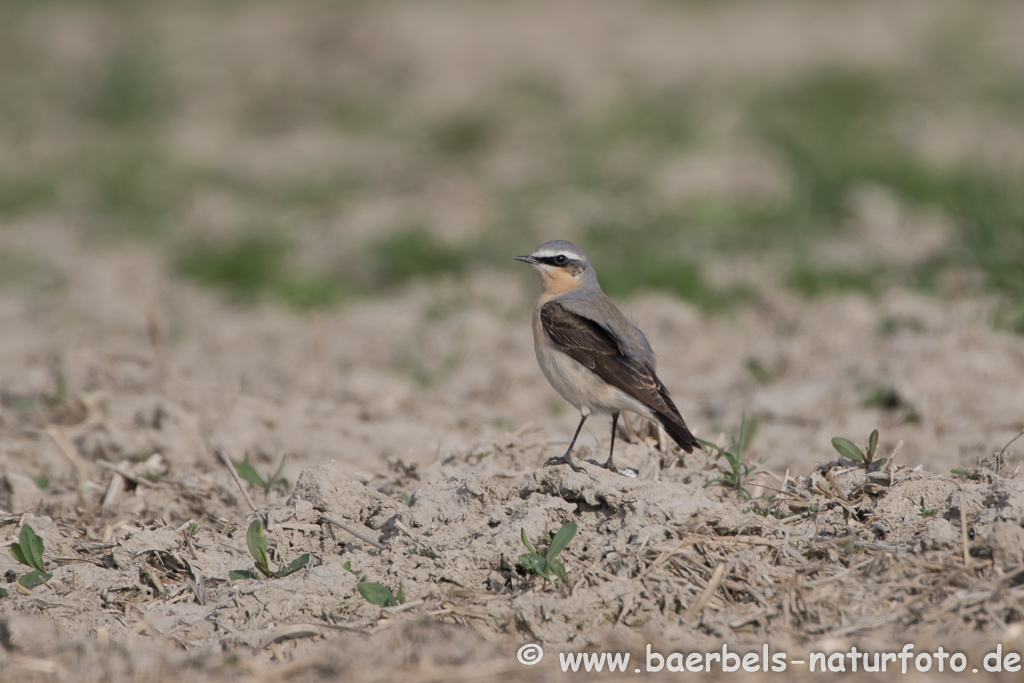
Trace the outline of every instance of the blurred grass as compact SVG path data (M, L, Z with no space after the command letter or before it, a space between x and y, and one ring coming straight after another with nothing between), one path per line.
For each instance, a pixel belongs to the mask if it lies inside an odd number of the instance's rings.
M240 234L228 240L213 241L201 238L188 241L178 247L176 262L178 272L203 284L224 290L240 302L251 302L267 298L280 301L300 309L319 308L334 305L350 294L348 284L341 278L301 271L291 266L288 259L290 246L281 236L272 232L259 230Z
M373 281L379 286L388 286L406 281L414 277L446 274L461 274L466 268L471 257L470 253L446 244L425 229L415 228L402 230L374 241L369 248L373 270Z
M572 236L588 251L609 294L624 295L639 289L669 290L712 312L743 304L758 283L717 286L716 271L738 256L783 255L778 281L807 297L842 290L874 295L897 283L943 295L947 273L967 268L983 275L983 289L1004 295L1000 325L1024 330L1024 170L971 160L938 165L925 154L913 133L923 112L971 112L1016 126L1024 119L1024 80L1012 64L996 61L982 34L944 30L940 7L929 59L880 72L822 61L820 69L746 80L723 73L698 81L638 78L626 72L608 75L608 96L581 107L570 84L533 66L503 71L466 101L432 101L420 88L422 66L400 50L379 52L355 36L374 22L358 22L368 5L325 14L323 6L281 35L270 30L256 49L234 34L190 36L184 28L197 19L173 9L114 2L82 4L76 17L102 39L72 59L39 28L73 5L57 3L0 8L0 92L12 93L0 105L0 231L40 215L58 216L93 240L143 239L166 254L178 273L243 301L272 300L303 308L332 305L423 278L464 275L473 269L515 268L509 257L550 238ZM822 261L820 247L840 238L854 241L855 199L864 188L881 188L909 212L937 212L955 227L950 244L927 259L894 267L884 252L851 263ZM681 162L698 155L727 158L735 139L743 139L775 166L780 192L692 190L675 195L659 190ZM245 17L243 5L187 10L217 20ZM461 219L459 237L446 229L453 215ZM356 232L348 226L381 215Z
M885 188L911 207L939 209L952 220L957 230L953 244L946 252L910 270L908 283L934 282L939 271L951 267L973 267L984 273L988 287L1022 301L1024 290L1024 173L1018 171L1000 175L988 169L965 167L942 168L928 163L894 133L893 114L899 104L906 107L928 98L910 89L887 87L882 76L866 74L824 73L778 92L753 106L755 127L764 141L779 152L794 176L794 192L789 204L773 225L792 235L822 236L842 230L854 191L867 185ZM884 269L876 268L859 272L827 271L804 264L791 273L789 283L804 294L815 295L829 289L857 289L872 293ZM1024 331L1024 306L1012 326Z
M806 297L816 297L831 291L855 291L871 295L877 293L878 284L876 273L870 270L855 270L835 268L818 268L808 264L803 264L794 268L786 278L786 284Z
M26 292L58 292L67 284L64 276L37 254L22 249L0 246L0 289L8 288Z
M120 47L111 55L96 84L86 95L83 105L84 114L99 123L110 127L136 126L148 124L173 114L173 101L169 86L157 59L140 46Z

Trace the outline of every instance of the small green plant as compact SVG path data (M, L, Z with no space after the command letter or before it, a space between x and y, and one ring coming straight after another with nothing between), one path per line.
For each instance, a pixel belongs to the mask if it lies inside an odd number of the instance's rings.
M246 538L247 546L254 560L256 572L252 569L232 570L228 574L230 580L270 578L282 578L309 566L311 561L310 553L304 553L288 565L275 571L271 571L267 554L268 540L261 520L257 519L252 522L248 529Z
M938 509L932 509L926 508L922 505L919 510L921 516L925 518L933 517L938 514Z
M25 524L20 532L19 542L11 544L11 551L14 558L19 562L30 567L34 570L19 577L19 584L28 589L36 587L52 578L52 574L46 572L45 564L43 559L44 545L43 539L36 534L30 525Z
M243 461L235 462L234 465L236 471L241 478L250 483L263 489L266 495L272 490L276 488L287 491L289 484L288 480L281 476L286 460L287 455L282 455L281 461L276 471L266 479L260 476L248 460L248 455Z
M521 540L529 552L520 555L518 559L521 566L554 583L553 575L562 580L563 584L567 582L567 573L563 564L556 559L558 554L567 547L577 532L577 525L573 523L566 523L556 532L544 554L540 554L529 542L524 528L521 528Z
M457 274L463 272L471 262L471 252L451 245L437 238L434 233L420 226L416 226L409 229L393 232L369 245L369 262L374 266L376 283L380 286L392 286L420 276L434 276L445 273Z
M436 559L437 557L435 552L427 548L418 548L407 551L412 555L416 555L429 558L430 559Z
M954 468L949 471L956 476L962 477L971 480L977 480L978 476L977 472L971 470L960 468Z
M840 455L851 461L859 467L863 467L868 472L877 471L887 463L887 458L875 459L878 437L878 430L874 429L870 435L868 448L863 451L853 442L841 437L834 437L831 441L833 446Z
M199 524L192 520L189 524L189 530L190 534L194 536L200 529Z
M405 598L403 588L399 587L397 593L392 592L388 587L378 583L362 581L357 584L357 589L364 598L370 603L383 607L390 607L397 606L405 603Z
M356 570L352 568L351 561L346 561L343 565L343 569L357 576L362 573L362 570Z
M53 392L30 395L16 395L6 394L0 395L0 403L19 413L27 413L40 412L57 408L67 396L68 388L66 377L62 372L55 372L56 387ZM45 486L40 485L40 480L45 480L45 477L33 477L39 487L45 490Z
M743 459L744 452L756 433L758 422L754 420L748 422L743 412L741 419L741 424L739 434L730 436L731 447L727 449L709 441L697 439L703 446L716 450L721 456L726 458L729 468L723 475L706 483L705 488L715 484L734 489L743 497L750 499L750 495L744 486L757 471L758 463L746 463Z
M754 357L747 358L746 366L747 370L757 383L763 386L770 385L780 377L782 373L780 369L770 369L761 361Z

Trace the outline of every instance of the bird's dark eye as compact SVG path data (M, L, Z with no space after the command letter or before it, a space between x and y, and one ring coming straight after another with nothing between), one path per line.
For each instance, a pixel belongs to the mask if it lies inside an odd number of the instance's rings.
M566 256L562 254L560 254L554 257L554 263L560 266L565 265L568 260Z

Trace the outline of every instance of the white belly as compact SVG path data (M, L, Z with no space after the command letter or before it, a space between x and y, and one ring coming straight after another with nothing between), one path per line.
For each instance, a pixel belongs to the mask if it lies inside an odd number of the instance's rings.
M571 404L583 413L610 414L627 410L648 417L652 414L648 407L605 381L594 372L558 349L543 330L539 317L539 309L534 316L535 353L542 372L556 391Z

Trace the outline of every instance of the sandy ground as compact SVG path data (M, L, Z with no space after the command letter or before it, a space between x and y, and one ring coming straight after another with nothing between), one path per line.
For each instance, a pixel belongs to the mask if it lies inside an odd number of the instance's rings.
M1016 472L1024 438L995 457L1024 427L1024 337L993 329L998 302L954 281L934 297L891 286L875 297L833 294L807 300L782 287L773 259L728 259L712 271L758 284L752 302L713 315L666 293L642 293L617 302L646 333L659 356L658 371L697 436L724 445L746 415L760 424L746 457L761 468L747 485L753 501L711 483L726 463L709 452L683 455L636 421L620 430L615 459L637 477L541 465L564 450L579 417L546 383L535 362L529 322L537 285L528 275L477 267L465 276L420 280L319 313L296 313L271 304L240 305L171 274L166 256L144 242L91 239L71 215L17 217L1 229L5 249L41 255L62 285L55 289L0 286L0 563L9 597L0 598L0 679L16 681L563 680L557 653L627 651L646 674L646 645L659 652L787 652L790 674L810 652L929 650L961 651L974 668L999 643L1008 652L1024 651L1024 490ZM737 12L695 4L692 26L608 5L589 13L578 3L540 15L530 3L491 10L454 3L437 12L398 3L358 17L377 42L325 15L317 31L351 30L352 59L419 65L412 103L428 111L467 102L507 69L554 68L578 108L596 107L630 79L773 79L830 63L879 67L911 61L932 16L917 3L884 16L870 3L852 3L819 15L798 2ZM229 92L205 109L187 110L169 133L175 152L195 163L244 167L256 178L283 178L335 160L389 174L390 151L356 139L322 140L315 127L256 145L215 108L242 107ZM363 244L396 214L424 212L450 240L474 233L485 204L474 174L447 171L398 197L376 197L299 241L300 257L310 261ZM266 7L225 29L183 13L164 27L205 46L219 29L250 50L226 56L220 72L198 61L177 64L215 92L234 63L259 64L272 93L291 65L257 49L262 40L316 53L309 18ZM942 230L872 214L870 200L849 236L821 246L822 255L919 260L944 239ZM776 182L759 158L700 156L659 176L667 196L700 190L756 192ZM113 29L86 12L42 14L26 36L59 43L54 60L89 60ZM522 530L535 545L570 521L580 530L562 556L569 582L551 585L519 566ZM311 566L284 578L228 580L228 571L252 568L245 531L257 516L267 521L273 568L310 553ZM8 550L27 524L43 538L50 581L28 592L14 580L26 571ZM839 459L830 442L839 435L864 445L875 427L886 466L870 474ZM218 454L271 473L282 460L287 486L269 491L246 485L249 504ZM591 419L577 442L581 458L604 458L609 438L607 421ZM487 180L530 174L545 161L517 157L512 139ZM361 579L403 589L406 603L382 610L359 595ZM213 230L238 207L199 200L192 229ZM68 138L0 140L11 153L68 146L76 128L56 125ZM939 120L935 155L947 161L975 148L969 136L944 135ZM549 238L581 236L554 208L537 229L566 228ZM548 654L534 667L516 661L519 647L539 643ZM1016 40L1009 19L992 30L993 50ZM560 30L579 16L585 40L568 40ZM327 516L360 532L360 539L324 520ZM508 257L537 246L526 237ZM726 116L717 135L734 132Z
M273 308L241 309L166 276L157 260L144 249L85 249L58 231L45 236L52 252L68 258L68 294L2 297L4 389L0 503L4 516L5 548L27 522L44 538L53 580L25 595L10 583L4 603L4 674L23 680L150 680L315 677L347 671L378 680L534 676L512 658L518 645L532 641L565 651L615 647L640 653L646 641L670 651L730 647L836 648L857 642L876 649L898 638L961 645L976 655L995 641L1015 642L1022 500L1011 454L996 476L991 456L1022 427L1024 351L1020 338L990 331L985 301L943 302L894 291L877 301L832 296L810 304L767 290L757 305L729 317L706 317L670 296L647 295L622 302L660 352L660 372L699 435L725 443L716 426L734 431L742 410L763 422L748 455L772 473L754 477L751 494L776 494L763 518L732 491L702 485L720 474L715 458L661 450L655 438L621 437L617 458L640 478L540 466L562 450L576 422L536 369L528 321L535 286L527 280L477 274L467 296L455 282L436 282L311 318ZM215 453L219 449L268 473L285 453L289 493L249 491L261 514L271 513L275 564L312 552L313 567L284 579L226 582L228 570L246 568L245 528L254 516ZM536 541L569 520L581 529L564 556L572 587L551 587L517 569L521 527ZM903 446L877 482L835 461L829 437L842 434L862 443L877 425L882 455ZM405 591L408 609L383 611L361 599L345 561L365 577ZM884 379L905 402L892 409L863 407L863 391ZM603 457L607 426L594 419L581 438L581 455ZM388 547L382 552L322 523L322 514L353 524ZM787 371L767 386L753 381L745 365L751 357ZM964 569L960 506L965 505L970 566ZM956 465L973 471L984 460L977 482L949 474ZM0 553L0 570L23 571L8 553ZM15 397L36 397L30 410L10 408ZM877 331L886 317L902 321L890 334ZM48 476L50 487L42 492L27 476ZM71 390L58 399L58 372ZM845 502L823 472L836 474ZM556 675L553 656L540 669ZM135 477L121 481L111 465Z

